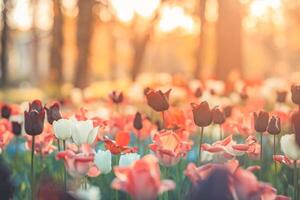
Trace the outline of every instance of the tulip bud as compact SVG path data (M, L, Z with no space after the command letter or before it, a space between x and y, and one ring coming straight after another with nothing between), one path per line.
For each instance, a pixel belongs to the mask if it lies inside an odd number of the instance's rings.
M22 131L22 127L21 123L13 121L12 124L12 133L16 136L20 136Z
M203 92L201 88L199 86L194 93L195 97L200 98L203 94Z
M292 124L294 128L295 132L296 141L299 147L300 147L300 111L297 111L293 113L291 119L292 117Z
M292 85L291 87L292 99L293 103L299 105L300 107L300 85Z
M111 160L112 156L110 151L108 150L105 151L99 150L98 151L95 155L95 156L94 160L95 164L102 174L106 174L110 172L112 168L111 163L112 165Z
M171 91L171 89L170 88L167 92L163 93L161 90L155 91L151 89L147 92L146 96L148 105L153 109L158 112L162 112L168 110L169 108L169 95Z
M43 132L44 126L45 111L40 100L36 100L29 104L29 111L25 111L24 113L25 121L25 130L27 134L34 136L41 134Z
M277 91L276 94L277 94L276 101L279 103L285 103L286 102L287 92L288 91Z
M233 107L229 105L230 106L227 106L223 107L223 112L226 118L229 118L232 114Z
M143 128L142 117L140 113L138 111L135 115L133 123L134 128L138 130L141 130Z
M60 111L60 107L58 103L54 103L54 104L49 107L51 108L47 108L46 106L44 107L46 111L47 115L47 119L49 124L53 124L53 122L58 120L62 118Z
M198 104L191 103L194 121L195 124L200 127L204 127L209 126L212 122L212 113L207 102L205 101Z
M123 99L123 93L121 92L113 91L109 96L113 103L118 104L122 103Z
M63 140L69 139L72 135L72 127L73 123L72 120L68 119L60 119L58 120L53 122L53 127L54 133L56 137L57 138Z
M218 124L222 124L224 123L226 118L225 117L224 113L217 107L216 107L212 109L212 117L213 123Z
M140 158L140 155L136 153L130 153L122 155L121 156L119 162L119 166L122 167L127 167L129 166L137 160L141 159Z
M1 111L1 117L4 118L9 119L9 118L11 114L11 107L10 106L5 104L5 105L2 106Z
M280 118L273 116L272 116L270 120L269 124L267 128L267 132L272 135L276 135L280 133L281 131L281 122Z
M267 128L269 120L269 115L268 113L264 111L261 111L257 114L258 113L254 112L254 122L255 130L258 132L265 132Z

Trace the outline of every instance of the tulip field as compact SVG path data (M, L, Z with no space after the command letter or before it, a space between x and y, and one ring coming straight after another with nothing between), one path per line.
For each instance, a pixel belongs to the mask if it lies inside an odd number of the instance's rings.
M52 99L48 98L19 103L1 102L0 137L0 199L27 200L31 199L48 200L74 199L91 200L130 200L254 200L300 200L300 86L286 80L268 79L260 82L238 82L230 90L225 83L216 80L175 82L164 84L145 85L141 83L134 83L125 90L118 88L101 96L93 95L85 96L83 91L78 94L60 99Z

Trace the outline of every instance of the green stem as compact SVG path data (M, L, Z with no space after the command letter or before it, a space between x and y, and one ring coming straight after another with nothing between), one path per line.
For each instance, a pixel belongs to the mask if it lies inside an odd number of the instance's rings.
M275 160L274 161L275 173L274 177L275 181L275 188L277 185L277 164ZM273 155L276 155L276 135L274 135L273 138Z
M204 127L201 127L200 139L199 144L199 156L197 164L199 165L201 162L201 148L203 140Z
M32 199L35 199L34 190L34 183L35 185L34 180L34 158L35 142L35 137L33 134L32 139L32 144L31 159L31 185Z
M222 140L223 139L222 126L220 123L220 140Z
M67 174L65 164L64 166L64 188L65 192L67 189ZM66 149L66 142L67 141L63 140L63 146L64 152Z
M262 162L263 158L263 134L264 133L260 132L260 143L261 147L260 152L260 159Z
M162 111L162 127L165 128L166 128L165 125L165 113L166 112Z
M58 151L61 151L60 145L60 141L57 137L57 141Z
M293 176L294 184L294 196L296 200L297 198L297 188L298 190L297 184L298 186L297 181L297 162L298 161L294 160L294 178Z

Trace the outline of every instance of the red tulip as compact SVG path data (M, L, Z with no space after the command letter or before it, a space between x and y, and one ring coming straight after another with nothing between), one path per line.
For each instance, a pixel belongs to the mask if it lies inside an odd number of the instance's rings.
M212 122L212 113L207 102L205 101L198 104L192 103L191 106L192 106L192 110L195 124L200 127L204 127L209 126Z
M133 153L137 152L138 148L136 147L123 146L119 144L115 141L110 139L106 136L105 137L103 140L103 141L105 144L105 148L111 152L113 154L118 155L116 154L127 153Z
M153 109L158 112L162 112L168 110L169 108L169 97L171 90L170 88L167 92L163 93L161 90L155 91L151 89L149 89L146 94L146 97L148 105Z
M128 167L115 167L114 172L116 176L112 183L112 187L117 190L121 190L128 193L135 200L152 200L156 199L158 195L166 191L171 190L175 188L175 183L170 180L160 180L160 171L159 166L157 160L153 155L147 155L141 159L136 161L135 163Z
M291 87L292 99L293 103L299 105L300 107L300 85L292 85Z
M259 113L254 112L254 126L256 131L261 133L266 131L269 121L269 114L267 112L263 111L259 111Z
M223 112L217 107L216 107L212 109L212 119L213 123L218 124L222 124L224 123L226 118Z
M267 130L269 134L274 135L278 135L281 131L281 122L280 118L273 116L272 116L268 125Z

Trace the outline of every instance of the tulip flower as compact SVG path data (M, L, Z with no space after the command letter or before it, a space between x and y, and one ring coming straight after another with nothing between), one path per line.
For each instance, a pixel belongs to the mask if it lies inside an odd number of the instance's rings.
M222 133L222 124L225 123L226 118L224 113L217 107L216 107L212 109L212 120L214 124L218 124L220 127L220 139L222 139L223 138Z
M203 138L204 128L204 127L209 126L212 122L212 113L207 102L205 101L198 104L193 103L191 104L192 108L194 122L197 126L201 127L201 129L199 145L201 147ZM199 155L198 162L202 161L201 160L201 149L200 147L199 150Z
M43 132L44 126L45 111L40 100L35 100L31 103L29 103L29 110L24 112L25 120L25 130L27 134L32 136L32 144L31 163L31 178L32 184L31 182L32 190L32 198L34 195L34 158L35 140L35 136L39 135Z
M161 164L165 166L172 166L178 163L180 159L180 158L184 157L191 148L192 143L188 141L184 141L180 139L178 135L174 131L170 130L161 130L161 131L155 134L153 138L153 143L149 145L149 147L155 154L158 158Z
M113 103L118 104L122 103L123 99L123 93L121 92L113 91L109 96Z
M276 93L277 97L276 95L276 101L279 103L285 103L286 102L287 92L288 91L283 91L285 90L281 91L277 91Z
M299 113L300 111L300 85L292 85L291 87L292 99L293 103L298 105L299 107Z
M93 122L92 120L88 120L82 121L73 120L72 131L72 138L75 144L79 145L84 144L92 144L96 138L98 131L99 126L95 127L94 128Z
M229 118L232 114L233 107L229 105L224 107L223 108L223 112L226 118Z
M119 164L119 167L127 167L129 166L136 161L140 159L140 155L136 153L127 153L120 156Z
M194 93L194 96L198 98L200 98L203 94L203 92L201 88L199 87L197 88L196 89Z
M16 136L20 136L22 132L22 124L18 122L14 121L12 123L12 133Z
M5 104L3 106L2 104L1 111L1 117L4 118L9 119L9 118L11 115L12 110L10 106Z
M112 157L111 152L108 150L105 151L99 150L98 151L95 155L94 162L98 169L99 169L101 174L107 174L111 171L112 167L112 160L111 162Z
M60 111L60 107L58 103L57 102L55 103L48 108L46 106L44 107L47 113L47 119L49 123L49 124L53 124L53 122L58 120L62 118Z
M58 120L53 122L53 128L56 138L57 138L61 140L66 140L72 137L72 131L73 121L69 119L60 119Z
M157 159L151 155L147 155L139 160L138 160L128 167L115 167L114 172L116 176L112 183L112 187L117 190L121 190L128 193L134 200L153 200L157 198L157 196L161 194L166 191L171 190L175 188L175 183L170 180L160 180L160 171Z
M137 152L138 148L136 147L123 146L119 144L116 141L109 139L106 135L103 140L104 144L105 144L105 148L111 152L111 153L115 155L123 153L133 153Z
M254 112L254 127L256 131L260 133L261 150L261 161L263 158L263 131L264 133L267 129L269 121L269 114L267 112L263 111L259 111L259 113Z
M93 162L94 160L94 155L92 154L80 153L76 153L70 150L65 150L67 151L63 151L59 152L56 156L56 159L63 159L65 164L65 166L69 174L73 177L82 177L87 176L94 177L99 176L100 172Z
M143 127L142 117L141 113L137 112L135 115L133 122L133 125L136 130L141 130Z
M296 141L299 147L300 147L300 111L295 112L293 113L291 119L292 117L292 123L295 133L296 137Z

